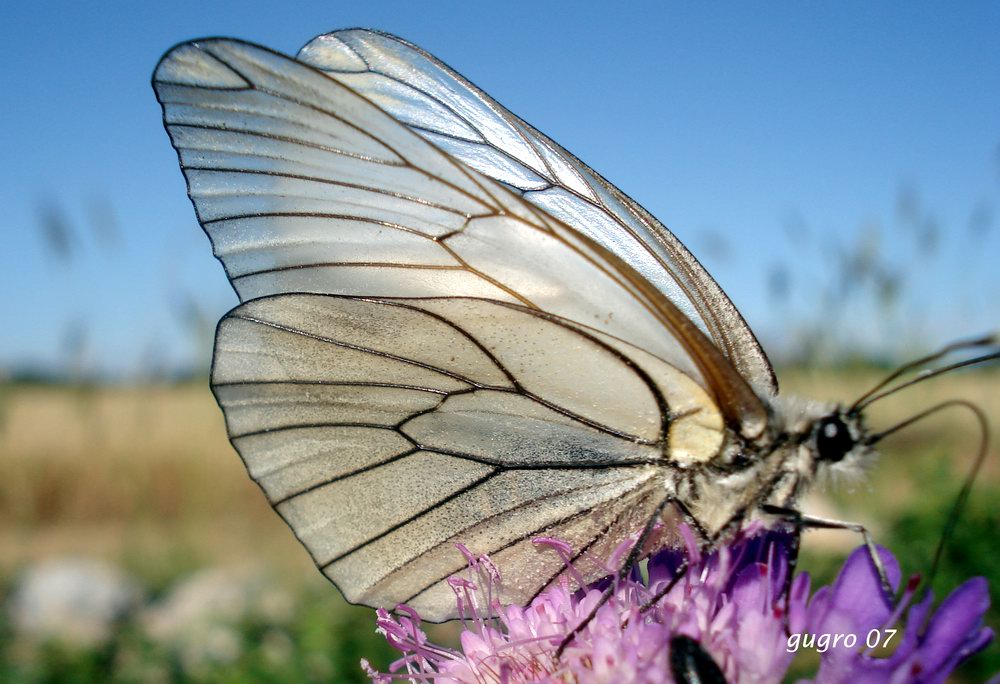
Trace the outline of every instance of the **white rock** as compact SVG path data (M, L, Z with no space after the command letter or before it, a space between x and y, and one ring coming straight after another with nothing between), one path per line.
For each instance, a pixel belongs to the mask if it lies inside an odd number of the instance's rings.
M50 559L29 567L24 571L11 596L9 606L11 623L17 635L38 640L51 639L78 646L91 647L101 644L109 638L115 625L137 606L142 597L142 591L134 580L116 567L102 561L84 558L67 557Z
M213 568L197 572L178 583L163 600L147 609L140 618L141 625L150 639L176 651L187 672L200 672L208 665L232 663L241 656L243 649L242 637L237 627L247 621L258 621L273 625L286 622L292 617L293 599L289 593L277 587L258 572L227 568Z

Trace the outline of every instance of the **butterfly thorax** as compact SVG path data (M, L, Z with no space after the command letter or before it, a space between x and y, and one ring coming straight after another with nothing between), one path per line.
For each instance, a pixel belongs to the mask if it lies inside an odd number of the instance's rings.
M761 517L761 509L766 505L793 508L816 481L858 480L874 457L874 451L865 443L868 433L861 414L846 412L842 406L782 397L770 401L769 425L765 433L753 442L743 439L733 430L728 430L719 454L703 466L668 479L667 487L690 511L698 523L711 535L726 528L734 532L748 522Z

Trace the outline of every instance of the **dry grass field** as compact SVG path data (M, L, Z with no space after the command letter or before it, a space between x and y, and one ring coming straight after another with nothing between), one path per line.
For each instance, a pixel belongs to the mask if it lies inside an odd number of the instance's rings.
M348 607L317 572L284 524L272 513L225 439L222 416L204 382L172 386L104 387L5 386L0 391L0 591L9 596L23 570L39 560L76 555L107 560L137 578L153 601L179 580L204 567L259 569L294 595L297 615L287 620L282 632L292 652L284 661L255 656L251 646L235 665L189 673L170 651L138 646L140 637L120 639L97 656L49 650L42 655L16 643L10 625L4 625L5 650L0 655L0 680L63 681L60 672L75 681L236 681L250 672L266 681L345 681L362 678L356 663L362 655L384 666L391 654L375 638L369 610ZM868 481L812 499L813 510L871 524L877 538L901 557L905 571L925 571L943 515L972 459L978 436L971 416L950 410L892 437ZM1000 524L995 499L1000 490L1000 463L996 441L976 488L967 519L961 524L939 584L945 589L971 574L988 573L995 587L1000 580L996 531ZM876 406L870 422L885 427L943 399L962 396L979 404L1000 427L1000 376L994 369L956 375L923 385ZM783 391L821 399L850 400L876 380L881 372L866 370L810 372L791 370L782 374ZM858 541L845 532L808 537L806 567L827 574ZM983 665L966 672L971 681L998 663L995 644ZM135 670L135 658L163 659L163 666ZM317 663L302 669L302 645L307 642ZM257 626L243 632L249 643L259 645L261 633Z
M255 556L295 563L297 544L288 537L227 443L222 417L206 385L200 383L173 387L74 389L41 386L9 389L4 401L4 428L0 436L0 449L6 456L0 464L0 513L6 534L0 542L0 565L6 573L25 561L57 552L95 554L118 561L157 564L184 556L200 563L237 562Z

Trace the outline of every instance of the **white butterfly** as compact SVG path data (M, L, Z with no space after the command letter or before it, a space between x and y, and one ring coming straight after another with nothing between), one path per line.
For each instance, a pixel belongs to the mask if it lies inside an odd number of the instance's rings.
M349 29L316 38L293 59L238 40L210 39L180 44L163 57L152 80L198 216L242 303L219 323L211 381L234 445L254 479L321 568L351 602L383 607L407 602L432 621L456 616L448 578L466 565L454 543L491 556L505 572L503 601L525 603L561 576L563 561L531 543L536 536L556 536L598 559L653 520L687 521L710 546L762 513L788 511L821 470L855 471L871 452L860 411L781 399L771 365L737 309L692 255L662 224L584 164L427 53L391 35ZM586 580L606 573L595 565Z

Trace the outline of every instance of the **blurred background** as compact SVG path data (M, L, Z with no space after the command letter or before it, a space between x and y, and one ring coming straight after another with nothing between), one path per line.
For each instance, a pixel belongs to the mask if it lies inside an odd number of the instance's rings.
M510 2L484 8L465 3L251 3L181 1L154 3L0 3L0 87L4 94L0 132L0 228L5 239L0 331L0 680L17 682L360 681L362 656L383 670L394 656L375 634L371 610L346 606L249 481L229 443L206 381L215 321L237 301L196 222L148 80L159 56L175 42L208 35L238 36L292 54L314 34L358 25L397 33L441 58L602 173L665 222L701 259L739 306L778 366L783 391L823 399L852 400L898 362L948 341L1000 328L1000 6L995 3L779 3L729 6L717 12L677 3L634 3L625 8L575 3ZM868 482L818 495L805 510L864 522L899 556L905 572L926 572L947 509L971 463L978 437L973 419L956 412L928 420L892 438ZM939 597L973 574L1000 582L996 537L1000 475L994 445L935 587ZM878 406L871 423L883 427L951 395L977 401L1000 426L1000 374L984 367L929 382ZM850 535L807 535L805 568L827 581L857 541ZM996 645L962 671L965 681L979 681L1000 668Z

